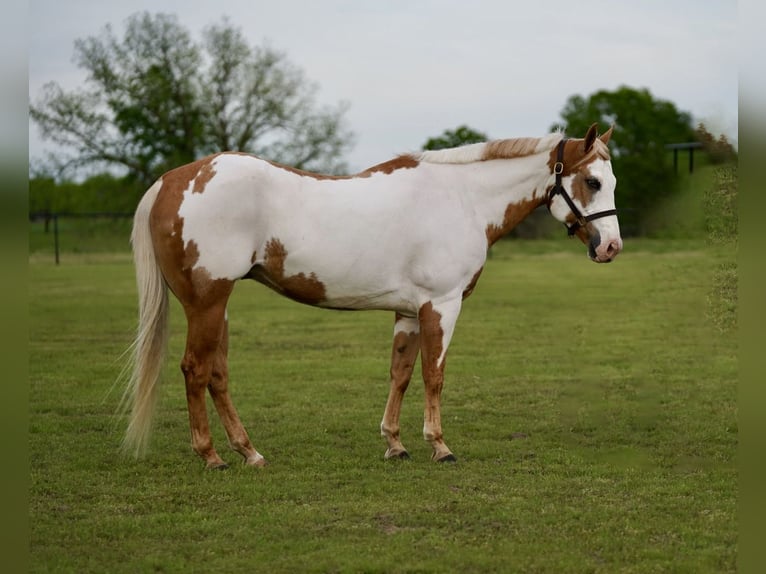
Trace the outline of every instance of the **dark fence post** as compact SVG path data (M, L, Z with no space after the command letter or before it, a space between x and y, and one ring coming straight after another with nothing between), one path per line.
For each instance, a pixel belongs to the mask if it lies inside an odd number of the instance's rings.
M665 148L673 151L673 160L674 170L677 174L678 168L678 150L688 151L689 155L689 174L693 173L694 165L694 150L704 147L701 142L687 142L685 143L677 143L665 145Z
M59 265L60 261L59 250L60 252L59 245L59 233L58 218L58 214L53 214L54 230L54 238L55 260L55 264Z
M54 249L55 264L60 265L61 253L59 219L100 219L104 218L113 220L116 219L133 218L134 214L125 212L88 212L79 213L42 211L29 213L29 220L30 222L43 220L46 234L48 231L48 222L53 221ZM71 233L71 227L68 231Z

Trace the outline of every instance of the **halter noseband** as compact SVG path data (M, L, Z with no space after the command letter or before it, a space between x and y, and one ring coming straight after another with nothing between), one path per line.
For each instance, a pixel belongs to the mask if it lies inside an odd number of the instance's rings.
M557 154L557 160L554 166L555 184L549 194L548 201L548 208L550 212L550 206L555 195L561 195L566 202L576 220L571 226L564 222L564 224L567 228L567 232L570 237L574 236L576 232L580 227L584 227L587 223L596 219L617 214L617 209L606 210L584 216L577 207L562 185L562 175L564 167L563 162L564 148L567 138L563 138L558 145Z

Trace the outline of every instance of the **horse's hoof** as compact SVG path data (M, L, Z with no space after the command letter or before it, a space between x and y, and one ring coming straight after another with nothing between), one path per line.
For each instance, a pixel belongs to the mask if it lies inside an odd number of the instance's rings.
M410 455L405 449L397 453L392 453L389 451L387 451L384 457L387 460L410 460Z
M447 455L446 455L441 458L437 459L437 462L442 463L456 463L457 461L456 457L451 453Z
M214 463L206 465L206 469L209 470L225 470L229 468L229 465L225 463Z
M267 466L268 462L266 460L262 455L258 454L252 458L245 461L246 466L252 466L261 468Z

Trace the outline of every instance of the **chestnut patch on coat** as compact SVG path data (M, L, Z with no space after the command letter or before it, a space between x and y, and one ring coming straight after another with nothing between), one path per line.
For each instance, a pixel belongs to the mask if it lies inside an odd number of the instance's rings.
M586 180L590 174L584 170L578 172L572 180L571 189L570 191L573 198L579 201L582 206L585 207L590 203L593 198L594 193L587 185Z
M368 177L375 173L379 173L390 174L396 170L405 169L410 169L415 168L419 165L419 161L412 156L405 154L390 160L371 167L359 173L357 177Z
M182 269L192 269L198 260L199 258L199 251L197 243L193 240L189 240L186 244L184 251L182 265L181 264Z
M476 271L468 285L464 290L462 294L462 299L467 298L473 291L483 270L483 266Z
M417 159L410 155L401 155L401 156L366 169L354 175L329 175L316 173L302 170L275 162L266 160L273 166L304 177L312 178L318 180L345 180L370 177L373 173L379 173L390 174L399 169L407 169L416 167L420 164Z
M563 166L562 177L582 172L587 165L595 159L599 158L605 160L609 160L610 156L608 146L598 138L593 144L590 150L586 153L585 148L585 141L581 139L572 139L566 141L564 145ZM554 167L557 162L558 146L556 146L550 151L548 165L551 173L554 173Z
M501 225L489 224L485 231L488 243L488 247L492 245L499 239L507 234L531 213L535 209L541 205L546 201L546 197L536 199L524 200L517 203L512 203L507 206L504 215L503 223Z
M394 335L392 349L390 376L391 380L399 383L406 387L409 383L417 357L419 349L419 332L411 332L399 331Z
M429 301L420 307L418 316L420 327L421 355L422 359L421 363L423 378L427 388L433 385L435 393L440 394L446 360L438 363L443 351L443 342L444 332L441 325L442 314L434 309L433 304Z
M184 245L183 238L184 219L178 215L183 199L183 194L194 180L194 193L199 183L199 193L204 191L205 186L215 173L211 163L216 156L209 156L167 172L161 179L161 187L150 214L150 227L155 254L166 282L178 299L185 305L200 301L213 301L228 296L233 287L233 282L226 279L213 279L205 268L195 266L199 258L199 248L195 241L191 240Z
M213 155L206 159L210 161L208 161L202 165L194 180L194 186L191 193L200 193L204 192L207 183L212 179L216 172L212 164Z
M609 147L601 140L596 138L589 151L585 152L585 140L579 140L569 140L564 143L563 166L562 177L573 176L569 192L572 198L577 200L582 207L586 207L591 201L593 197L593 193L587 185L586 180L589 175L588 165L596 159L610 160ZM552 174L557 161L558 146L550 152L548 164ZM570 225L577 219L571 213L567 217L567 221ZM548 195L552 188L548 187Z
M312 272L307 276L302 272L295 275L285 276L284 263L288 254L284 246L279 239L272 238L266 244L263 264L255 264L245 277L253 279L294 300L303 303L313 305L319 304L327 298L324 284L317 278L316 274Z

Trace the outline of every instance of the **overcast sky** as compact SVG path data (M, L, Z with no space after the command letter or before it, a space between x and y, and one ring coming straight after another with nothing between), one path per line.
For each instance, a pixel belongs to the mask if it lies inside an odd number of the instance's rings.
M601 89L613 90L622 85L649 89L654 96L668 101L736 141L738 134L737 6L735 0L646 0L638 1L594 0L376 0L229 0L217 2L198 0L139 0L107 2L100 0L29 0L29 92L34 102L43 84L54 80L67 90L81 85L85 75L73 64L74 39L98 35L108 22L121 37L126 17L140 11L172 13L197 38L204 27L225 17L242 29L252 45L266 43L282 52L320 86L318 98L322 103L350 102L346 120L358 139L346 158L352 170L359 170L403 152L418 149L430 137L464 123L495 138L543 135L557 119L567 99L574 94L587 96ZM29 135L30 157L39 157L48 146L31 125Z

